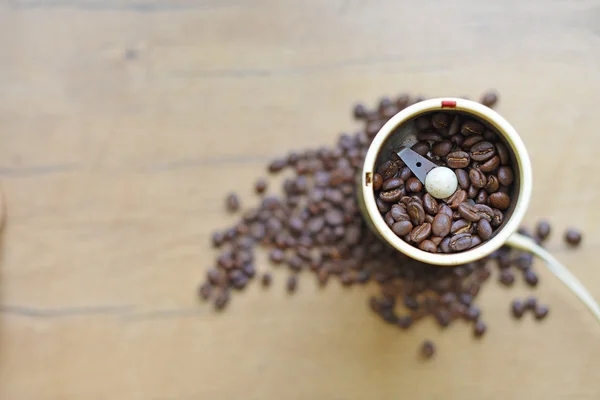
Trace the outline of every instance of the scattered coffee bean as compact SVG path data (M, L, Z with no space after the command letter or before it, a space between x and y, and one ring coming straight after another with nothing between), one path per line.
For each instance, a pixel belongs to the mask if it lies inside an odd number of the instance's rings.
M514 299L511 305L511 309L512 313L515 318L520 319L523 315L526 309L526 307L524 303L517 299Z
M487 331L487 327L485 323L480 320L477 320L475 324L473 330L475 337L479 337L483 336L486 332Z
M497 104L498 100L498 97L496 93L492 91L486 91L482 96L480 100L480 103L488 107L493 107Z
M475 134L482 134L485 128L484 127L481 123L474 121L467 121L462 125L461 129L461 133L466 136L469 136Z
M492 194L489 196L490 205L500 210L506 210L510 205L511 201L510 197L506 194L501 192L497 192Z
M435 353L435 346L432 341L427 340L422 343L421 348L421 355L425 358L427 359L432 358Z
M230 193L226 198L226 207L228 211L233 212L239 210L240 206L240 202L238 196L234 193Z
M262 275L261 282L263 287L269 287L272 281L272 276L271 274L267 272Z
M227 305L230 299L229 290L227 289L222 289L218 294L215 299L214 301L214 305L216 310L223 310Z
M528 269L525 271L524 278L525 280L528 285L533 287L537 286L538 282L538 276L532 270Z
M376 172L373 176L373 186L374 190L380 190L382 186L383 182L383 178L381 174L377 173Z
M455 151L448 154L446 158L446 162L448 167L455 169L460 168L464 168L468 166L470 162L469 154L463 151Z
M580 242L581 244L582 237L581 233L574 229L570 228L566 231L565 236L565 240L567 244L573 247L579 246Z
M297 287L297 276L295 275L290 275L287 280L286 287L287 291L290 293L292 293L296 291Z
M547 316L549 312L549 308L547 306L543 305L537 305L534 310L534 314L536 319L539 320L543 319Z
M537 306L537 299L534 297L528 297L525 302L524 305L526 310L535 310Z
M409 192L416 193L420 192L423 188L423 186L421 182L415 177L410 177L406 183L406 190Z
M213 288L213 286L208 282L204 282L204 283L200 285L198 293L203 300L208 300L211 296Z
M536 234L539 239L543 241L549 237L551 231L551 227L548 221L544 220L542 220L537 223L536 228Z
M506 286L510 286L514 283L515 279L514 274L509 270L502 270L500 273L499 278L499 282L504 285Z

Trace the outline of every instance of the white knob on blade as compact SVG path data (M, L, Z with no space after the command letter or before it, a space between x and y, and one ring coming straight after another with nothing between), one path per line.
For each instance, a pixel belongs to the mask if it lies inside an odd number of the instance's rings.
M432 196L438 199L445 199L452 195L456 190L458 186L458 181L454 171L446 167L436 167L427 173L425 180L425 187L427 192Z

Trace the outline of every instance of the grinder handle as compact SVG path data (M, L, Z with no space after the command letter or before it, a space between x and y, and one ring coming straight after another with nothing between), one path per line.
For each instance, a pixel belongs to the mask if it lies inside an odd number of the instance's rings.
M547 268L566 286L570 289L589 310L600 324L600 307L589 292L573 274L553 256L545 249L538 245L535 241L528 237L514 232L508 239L506 243L509 246L530 252L542 259L546 264Z

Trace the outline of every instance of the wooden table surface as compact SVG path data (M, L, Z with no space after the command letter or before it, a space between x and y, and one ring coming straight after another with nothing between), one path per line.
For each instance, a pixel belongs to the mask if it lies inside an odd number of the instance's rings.
M210 233L234 221L223 210L223 196L235 187L249 206L257 201L250 189L269 159L288 151L332 143L340 131L357 129L348 112L356 99L374 103L380 95L407 92L431 96L460 95L475 97L490 86L501 92L500 112L517 127L527 145L534 164L534 193L526 221L548 216L556 228L549 248L600 298L600 266L594 248L600 247L600 186L598 112L600 85L600 8L597 1L550 0L485 2L475 1L257 0L6 0L0 2L0 178L8 208L0 271L0 396L1 400L144 399L590 399L600 399L600 327L566 289L538 264L542 281L536 295L551 306L551 317L541 323L513 320L507 313L511 299L532 292L521 283L508 290L491 281L477 300L491 329L482 340L474 340L467 325L457 323L444 332L428 321L405 333L385 325L367 310L366 300L376 287L342 289L337 283L320 292L310 274L302 276L297 296L285 295L283 270L275 274L273 287L266 292L255 284L234 298L229 309L220 316L199 302L194 291L216 254L209 245ZM571 224L585 231L584 245L577 251L566 250L559 236ZM415 351L425 337L437 342L439 352L431 362L420 362Z

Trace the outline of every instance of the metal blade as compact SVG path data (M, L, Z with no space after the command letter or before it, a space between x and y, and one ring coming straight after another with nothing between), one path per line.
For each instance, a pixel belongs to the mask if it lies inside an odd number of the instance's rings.
M400 158L419 180L424 184L428 172L437 167L437 165L432 162L409 148L403 147L397 154Z

